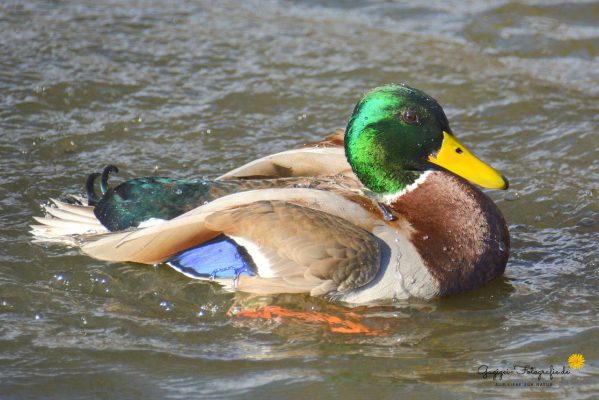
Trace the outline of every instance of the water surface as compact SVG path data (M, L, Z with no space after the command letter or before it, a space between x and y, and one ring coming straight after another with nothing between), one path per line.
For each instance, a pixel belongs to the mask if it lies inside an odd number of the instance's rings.
M420 6L412 2L350 1L142 2L121 2L4 1L0 7L0 398L15 398L321 398L359 399L377 393L380 398L594 398L599 391L598 197L599 2L432 1ZM333 332L324 325L285 321L246 321L226 314L245 300L209 284L194 282L166 268L99 262L62 247L32 245L27 230L47 198L82 192L86 175L108 163L120 165L122 178L156 174L184 177L213 176L260 156L313 141L343 125L363 91L388 82L405 82L435 96L444 107L456 136L509 177L513 188L506 192L488 192L508 219L513 249L505 276L485 288L452 298L432 301L408 301L353 310L365 324L388 333L382 336L346 335ZM551 387L502 387L476 373L480 365L505 369L517 364L562 368L571 353L583 353L586 366L550 381ZM280 296L273 303L340 316L349 310L299 296Z

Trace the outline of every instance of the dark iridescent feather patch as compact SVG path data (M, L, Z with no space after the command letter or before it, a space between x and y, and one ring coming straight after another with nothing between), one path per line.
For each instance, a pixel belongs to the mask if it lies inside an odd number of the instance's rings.
M160 177L148 177L129 180L112 189L108 190L98 203L93 212L102 224L112 231L116 231L138 226L139 224L152 218L169 220L212 200L210 193L212 182L205 180L164 178Z

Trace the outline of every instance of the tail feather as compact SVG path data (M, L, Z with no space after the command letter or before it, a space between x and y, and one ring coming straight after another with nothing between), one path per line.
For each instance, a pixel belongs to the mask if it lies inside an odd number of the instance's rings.
M80 204L74 204L68 203L51 198L50 199L55 206L44 206L46 211L55 210L59 210L66 211L70 213L75 214L95 220L97 219L94 213L94 207ZM78 201L76 197L73 198Z
M50 227L54 227L62 229L67 229L71 226L74 230L73 234L79 234L96 226L88 223L72 220L66 220L61 218L57 218L51 217L52 218L42 217L32 217L39 223Z
M59 208L53 207L46 207L45 210L47 214L59 220L70 221L74 221L87 224L97 224L98 222L94 215L88 215L77 213L67 210Z
M55 199L51 199L53 205L47 205L43 206L46 213L46 217L33 217L40 225L31 225L31 232L34 237L34 242L60 242L72 245L80 245L75 236L79 237L82 235L95 235L109 232L95 216L93 211L93 207L76 204L71 204L61 201Z

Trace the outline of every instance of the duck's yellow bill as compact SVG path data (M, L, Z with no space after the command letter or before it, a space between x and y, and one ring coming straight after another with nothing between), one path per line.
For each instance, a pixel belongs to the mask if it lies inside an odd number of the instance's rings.
M442 132L444 137L441 148L437 154L428 156L428 161L444 168L482 187L496 189L508 189L508 181L493 168L475 156L453 136L446 132Z

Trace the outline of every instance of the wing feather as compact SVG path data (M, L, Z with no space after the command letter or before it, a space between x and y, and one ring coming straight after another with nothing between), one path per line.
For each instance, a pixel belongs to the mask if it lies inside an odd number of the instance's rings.
M334 290L343 292L366 285L378 274L381 261L381 246L379 240L368 231L382 222L361 205L348 200L338 194L308 189L268 189L235 194L218 199L172 220L151 227L91 237L82 247L83 252L100 259L115 261L131 261L151 264L163 262L179 252L198 245L221 234L225 234L246 248L252 257L259 251L265 261L264 265L257 265L257 276L239 278L237 289L257 293L305 292L323 294Z
M379 269L381 258L378 240L370 233L339 217L317 210L281 201L261 201L210 215L206 219L206 227L232 237L240 237L252 243L268 261L268 268L257 264L257 277L251 277L251 283L267 276L272 280L271 285L286 287L285 292L297 290L298 285L307 287L309 292L320 286L319 291L345 291L365 285L373 279ZM250 281L245 280L244 285L250 285ZM247 250L252 256L252 249Z

